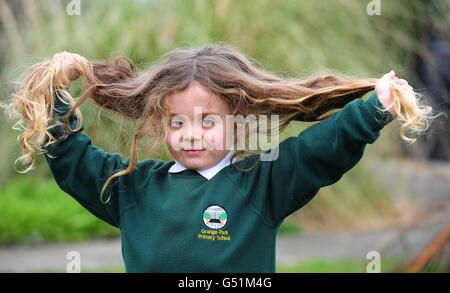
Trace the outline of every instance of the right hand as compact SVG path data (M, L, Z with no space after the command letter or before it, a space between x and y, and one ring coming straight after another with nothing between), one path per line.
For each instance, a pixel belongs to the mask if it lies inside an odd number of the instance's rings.
M376 83L375 90L381 103L382 103L385 108L387 108L394 102L393 97L391 91L391 84L393 83L400 86L404 86L405 90L413 91L413 88L409 85L407 81L403 79L399 79L395 74L394 70L392 70L381 77ZM394 116L398 114L397 109L395 103L388 111Z
M89 62L86 58L79 55L79 54L62 51L64 52L54 54L53 59L54 61L59 60L61 61L61 65L65 72L64 72L69 79L70 81L78 79L80 76L79 72L73 69L68 69L68 65L73 63L76 62L88 63ZM63 72L59 72L58 79L62 81L62 78Z

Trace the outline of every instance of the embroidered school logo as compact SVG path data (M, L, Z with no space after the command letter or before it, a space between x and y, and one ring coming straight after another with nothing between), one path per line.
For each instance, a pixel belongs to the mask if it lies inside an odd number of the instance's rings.
M203 221L207 227L214 229L220 229L224 227L226 225L228 217L226 212L225 209L217 205L211 205L204 210L203 215Z

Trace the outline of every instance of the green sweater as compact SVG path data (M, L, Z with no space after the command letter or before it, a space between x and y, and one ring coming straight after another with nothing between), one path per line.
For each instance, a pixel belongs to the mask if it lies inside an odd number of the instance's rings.
M177 173L167 173L174 161L167 162L157 159L149 159L138 161L136 169L131 173L114 179L107 188L104 199L111 197L107 205L100 202L99 195L104 182L112 173L126 168L130 158L124 160L119 153L108 153L93 145L89 136L81 132L67 133L61 125L53 128L51 132L59 138L57 144L48 147L47 162L58 185L93 214L121 230L123 257L127 272L275 272L276 237L283 219L306 204L316 195L320 188L335 183L349 170L359 162L368 143L373 143L379 136L380 130L394 118L391 113L378 111L375 107L383 108L375 92L368 100L356 99L327 119L313 125L296 136L287 138L279 144L279 157L273 161L262 161L250 172L237 171L230 166L225 167L208 181L194 170L187 170ZM236 162L240 168L247 168L253 165L259 155L253 155ZM58 121L71 108L59 102L53 116ZM74 129L78 121L74 113L69 121Z

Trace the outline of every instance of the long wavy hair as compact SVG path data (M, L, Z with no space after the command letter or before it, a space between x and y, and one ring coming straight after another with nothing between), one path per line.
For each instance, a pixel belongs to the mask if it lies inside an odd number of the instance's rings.
M166 135L168 120L167 97L174 93L188 88L193 81L197 81L230 105L234 115L278 115L279 119L278 131L282 131L291 121L315 122L326 119L333 114L333 110L342 108L348 103L375 89L377 78L360 78L333 73L303 78L284 78L256 67L256 63L231 46L222 44L190 48L178 48L162 56L161 61L143 70L138 70L132 60L125 56L121 56L112 61L99 61L75 62L64 69L58 60L45 60L30 67L8 110L9 114L19 118L12 128L22 130L17 140L26 153L16 160L29 165L25 172L31 169L35 163L37 153L46 152L46 148L57 141L49 132L54 106L54 92L70 86L71 78L65 74L71 71L82 77L83 83L83 93L76 101L67 91L62 90L72 106L64 121L65 127L72 132L79 131L82 124L82 117L79 106L89 98L102 109L107 109L137 121L137 128L132 139L130 160L127 168L111 175L106 181L100 195L101 202L106 187L114 178L128 174L135 169L137 160L137 143L144 137L150 135L155 149ZM406 129L420 134L428 128L430 119L431 107L424 105L420 94L398 85L392 85L391 89L398 112L396 119L402 122L400 132L401 138L410 143L416 140L405 136ZM79 125L74 129L70 129L68 119L74 112L78 115ZM240 169L231 162L237 155L245 155L245 151L236 151L230 162L233 167L241 171L247 171L251 169Z

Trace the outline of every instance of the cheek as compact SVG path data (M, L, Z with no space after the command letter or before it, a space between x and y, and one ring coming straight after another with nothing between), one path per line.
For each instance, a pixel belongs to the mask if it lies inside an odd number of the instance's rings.
M166 144L170 147L172 146L172 138L173 134L170 130L169 132L167 132L165 139Z
M224 143L226 140L225 133L223 129L217 128L218 129L213 129L208 131L204 134L205 142L212 148L219 149L223 149L224 147Z
M165 142L169 149L171 149L171 145L170 140L168 134L165 139Z
M178 150L181 143L180 140L180 132L179 132L171 130L169 131L168 131L166 136L165 141L169 148L176 150Z
M223 134L221 129L219 128L215 128L208 131L207 132L205 136L209 142L213 143L217 143L221 141L222 134Z
M172 136L169 134L167 134L165 138L165 141L169 151L172 154L173 153L173 149L170 137Z
M214 131L210 130L203 133L203 135L205 146L203 146L207 149L214 149L215 147L216 138L216 134Z

